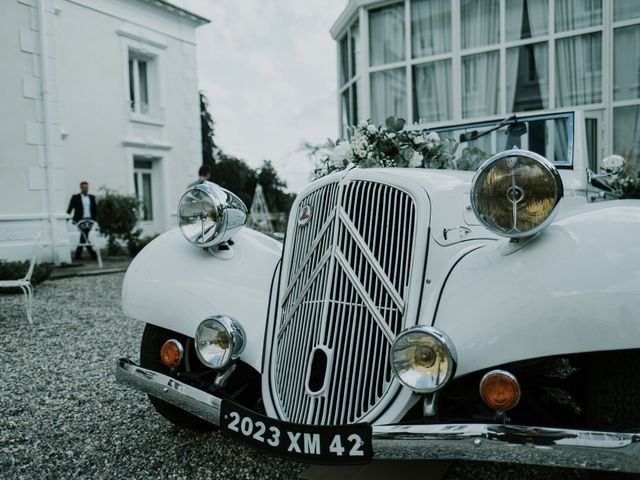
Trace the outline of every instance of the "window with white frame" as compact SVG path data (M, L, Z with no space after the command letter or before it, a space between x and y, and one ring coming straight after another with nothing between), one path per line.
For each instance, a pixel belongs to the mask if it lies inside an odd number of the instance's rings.
M640 0L381 0L368 2L358 12L359 26L354 30L366 33L367 44L358 47L359 54L353 59L350 26L339 39L341 120L344 137L348 125L354 124L353 102L359 100L360 117L367 116L375 123L381 125L389 115L400 116L415 124L433 126L494 115L579 108L599 119L588 135L600 137L599 127L604 129L603 154L620 153L640 162L640 47ZM362 86L353 95L349 88L355 80ZM355 68L348 67L352 63L361 67L354 78Z
M133 180L135 193L140 205L140 219L143 221L154 221L153 194L153 160L151 159L134 157L134 176Z
M129 101L131 112L142 115L155 115L157 108L154 108L153 100L154 90L155 62L153 57L139 53L134 50L129 50L128 69L129 91Z

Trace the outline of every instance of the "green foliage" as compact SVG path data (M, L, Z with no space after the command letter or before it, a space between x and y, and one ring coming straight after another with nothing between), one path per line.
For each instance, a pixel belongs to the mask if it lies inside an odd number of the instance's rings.
M155 235L149 235L138 238L137 237L135 241L128 244L129 249L129 253L132 258L134 257L145 247L152 241L160 235L157 234Z
M272 164L270 160L264 160L262 167L257 172L257 181L263 188L265 199L271 211L276 212L283 212L288 213L295 199L295 194L285 192L286 184L279 176Z
M136 243L141 233L141 229L136 229L136 225L138 221L139 208L140 204L138 200L135 196L121 194L109 189L102 187L103 194L97 198L97 221L100 226L101 231L107 238L109 255L116 255L120 253L120 242L126 243L130 250Z
M0 260L0 280L15 280L24 278L29 268L29 261L12 261ZM33 271L31 282L34 285L41 283L49 277L53 269L53 265L46 263L39 264L36 264ZM0 293L19 293L23 292L18 288L13 289L4 289L0 290Z
M456 169L462 170L471 171L477 170L480 166L490 155L482 150L476 146L472 147L465 147L462 151L460 157L455 162Z
M615 194L621 198L634 199L640 199L640 178L637 176L623 176L615 181L612 186Z
M212 169L212 176L211 180L222 187L227 189L240 197L248 208L251 204L256 184L256 172L242 160L233 156L221 153Z
M213 168L215 164L215 156L219 149L215 143L214 138L214 131L215 123L208 109L209 103L207 97L200 91L200 107L201 129L203 164Z

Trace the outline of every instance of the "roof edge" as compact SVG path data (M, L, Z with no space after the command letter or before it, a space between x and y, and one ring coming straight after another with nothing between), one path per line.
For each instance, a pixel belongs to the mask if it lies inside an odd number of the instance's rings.
M178 6L166 0L137 0L148 4L152 4L164 10L191 21L199 26L211 23L211 20L205 17L199 15L191 11L184 8Z

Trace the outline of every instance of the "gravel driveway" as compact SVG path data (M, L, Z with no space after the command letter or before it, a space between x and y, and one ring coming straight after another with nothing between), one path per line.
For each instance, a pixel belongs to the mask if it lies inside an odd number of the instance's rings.
M34 302L34 327L27 324L21 295L0 295L0 352L2 359L0 388L0 478L107 478L111 479L156 478L176 479L261 478L296 478L305 466L264 455L216 433L198 434L177 429L156 414L144 395L115 383L113 372L117 357L128 356L137 360L143 325L125 318L120 310L120 293L123 274L97 276L49 281L37 287ZM521 466L455 462L445 479L586 478L584 472Z

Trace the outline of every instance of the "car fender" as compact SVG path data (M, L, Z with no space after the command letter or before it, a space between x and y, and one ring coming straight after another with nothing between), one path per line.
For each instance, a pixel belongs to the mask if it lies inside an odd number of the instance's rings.
M281 256L282 243L253 230L244 227L233 239L232 256L228 260L214 256L206 250L189 244L177 229L173 229L154 240L137 255L127 270L123 284L122 301L124 313L138 320L165 328L193 338L200 321L214 314L225 314L238 320L245 330L247 338L246 346L240 358L258 371L262 371L262 354L266 320L272 282L276 268Z
M518 249L506 239L480 248L466 255L452 270L441 292L433 323L451 337L458 354L457 376L518 360L582 352L640 348L640 217L640 201L613 201L597 205L586 205L557 220L539 235Z

